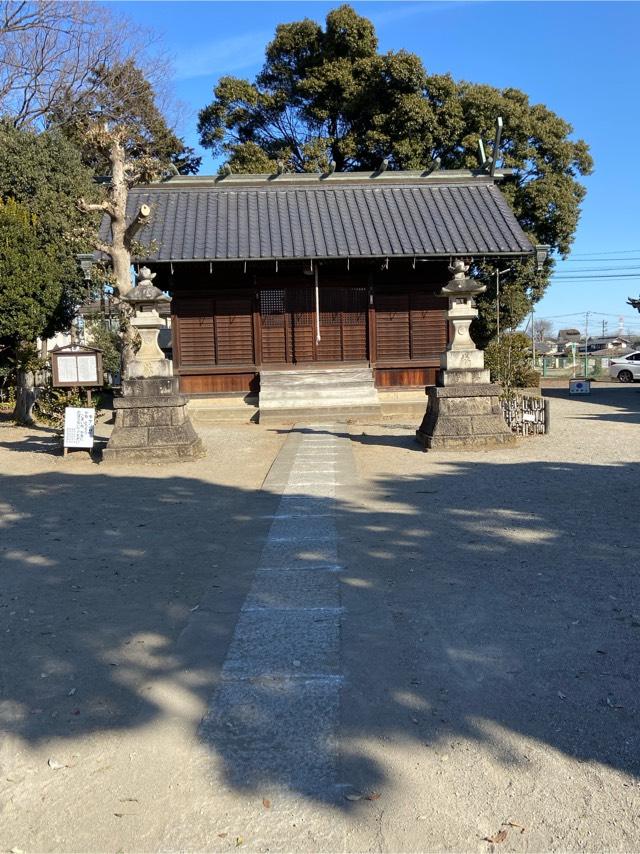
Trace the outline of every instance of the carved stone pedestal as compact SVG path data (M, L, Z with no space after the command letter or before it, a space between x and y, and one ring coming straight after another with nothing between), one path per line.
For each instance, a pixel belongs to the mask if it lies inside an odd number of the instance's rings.
M172 376L172 365L164 356L157 343L158 330L162 327L157 305L169 299L151 283L155 275L144 266L141 271L141 281L125 298L137 311L130 324L139 334L139 347L127 367L127 375L122 384L123 396L113 400L116 413L115 426L103 455L104 462L172 462L204 456L205 450L192 425L186 410L188 399L179 392L179 378Z
M504 420L499 399L501 387L490 382L490 373L484 366L484 353L477 350L469 334L470 323L478 314L473 297L486 289L465 275L469 266L458 258L449 269L454 276L441 292L449 297L449 344L447 352L442 355L437 387L427 389L428 403L426 414L415 436L425 449L477 449L515 444L515 438Z
M456 449L478 449L515 444L516 439L505 423L499 400L500 386L488 383L451 385L427 389L428 399L427 411L420 427L416 433L418 441L427 449L451 450Z
M187 398L178 392L178 377L123 380L123 396L114 400L114 407L116 411L116 424L103 455L103 461L131 463L164 461L168 462L200 457L205 453L203 446L192 425L186 411Z

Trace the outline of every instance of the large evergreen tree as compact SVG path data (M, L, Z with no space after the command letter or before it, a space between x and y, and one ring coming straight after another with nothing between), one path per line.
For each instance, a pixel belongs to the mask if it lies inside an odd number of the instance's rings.
M385 157L393 169L423 168L439 156L443 168L478 167L478 138L488 142L493 136L497 116L503 117L504 125L500 155L504 166L516 168L517 174L501 186L522 225L534 243L548 244L559 256L568 254L578 221L580 204L586 191L577 178L590 173L593 164L585 141L571 139L572 127L542 104L531 104L526 94L514 88L499 89L486 85L455 81L450 75L428 75L419 57L403 50L380 54L373 24L346 5L329 12L324 29L310 19L278 26L274 40L267 46L264 68L253 82L232 77L222 77L214 91L213 101L200 112L199 127L202 145L228 158L231 167L239 171L274 171L279 160L296 172L323 170L334 160L337 170L375 169ZM513 264L510 276L501 282L501 311L505 325L516 325L524 316L532 300L541 298L554 265L550 258L541 274L534 274L531 264ZM480 299L482 340L493 333L495 306L494 266L485 263L476 272L487 280L488 290Z
M68 328L84 292L84 284L77 265L76 254L87 249L84 216L76 209L79 196L93 197L96 191L91 171L82 164L80 154L71 143L55 131L39 133L18 129L7 123L0 123L0 200L2 207L0 230L3 246L0 256L0 342L18 361L18 368L25 368L20 363L20 355L30 352L39 336L43 338ZM16 417L28 421L31 400L25 398L23 386L19 390Z

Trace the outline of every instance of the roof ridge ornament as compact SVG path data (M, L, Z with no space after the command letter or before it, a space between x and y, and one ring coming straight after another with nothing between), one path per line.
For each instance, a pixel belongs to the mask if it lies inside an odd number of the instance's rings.
M478 140L478 151L480 163L480 167L493 178L495 175L498 157L500 153L500 145L503 127L503 121L502 117L497 117L496 124L493 148L490 157L486 153L484 143L481 137Z
M426 177L434 172L439 170L441 165L441 157L436 157L430 162L422 173L420 177Z

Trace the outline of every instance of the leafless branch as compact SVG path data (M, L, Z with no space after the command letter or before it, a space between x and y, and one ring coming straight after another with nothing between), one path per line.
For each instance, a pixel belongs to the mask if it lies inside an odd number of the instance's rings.
M80 198L77 203L78 208L82 213L105 212L111 216L116 215L112 204L107 200L97 203L88 203L82 198Z
M139 230L145 226L149 221L151 213L151 209L147 204L142 204L136 216L127 227L125 231L125 244L129 245Z
M154 40L147 34L116 17L109 8L93 2L60 0L0 0L0 116L9 117L16 127L45 127L54 111L63 102L71 108L92 92L97 83L92 71L102 66L120 62L134 50L145 52Z

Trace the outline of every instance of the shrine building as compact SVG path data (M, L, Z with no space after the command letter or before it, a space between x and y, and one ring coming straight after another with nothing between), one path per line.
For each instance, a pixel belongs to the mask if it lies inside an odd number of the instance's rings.
M258 396L261 413L279 409L284 412L319 402L337 410L358 404L375 408L382 390L414 389L436 384L441 355L448 345L447 300L439 294L449 278L448 265L455 257L521 259L533 255L535 251L497 185L510 171L497 169L492 175L486 170L391 171L309 174L182 176L130 190L127 210L132 218L143 203L152 206L151 220L137 238L149 251L135 261L147 264L157 275L154 283L172 296L173 369L180 381L180 390L191 397Z

